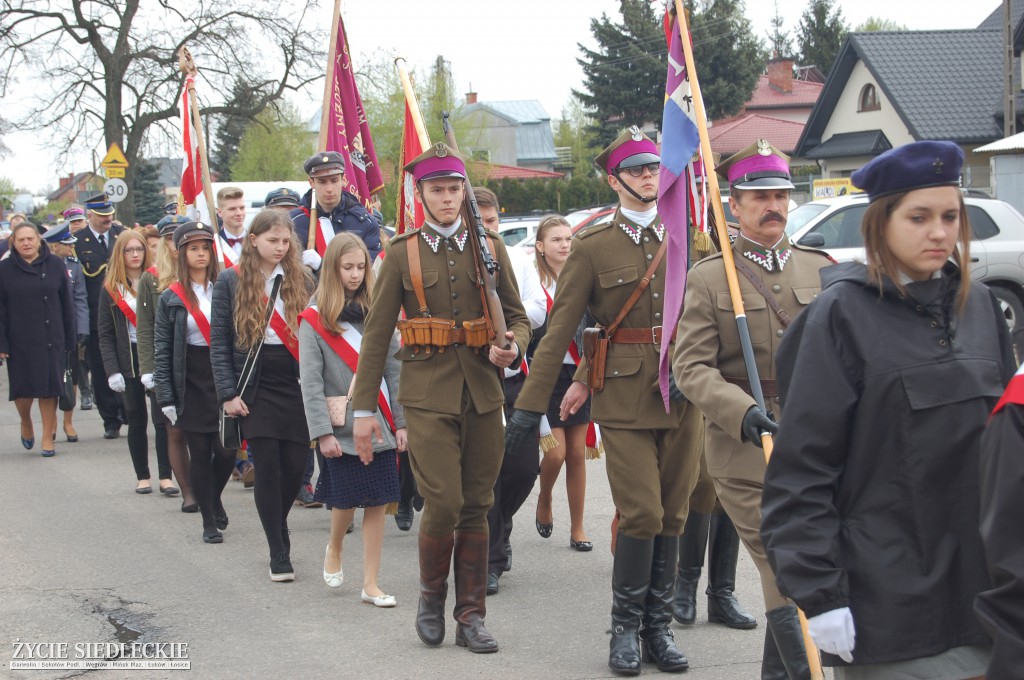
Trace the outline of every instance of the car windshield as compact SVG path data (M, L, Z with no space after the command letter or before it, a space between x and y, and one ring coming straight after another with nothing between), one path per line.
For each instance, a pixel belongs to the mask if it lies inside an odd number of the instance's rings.
M787 235L791 236L798 231L805 225L828 208L828 204L810 202L799 206L789 212L787 221L786 230Z

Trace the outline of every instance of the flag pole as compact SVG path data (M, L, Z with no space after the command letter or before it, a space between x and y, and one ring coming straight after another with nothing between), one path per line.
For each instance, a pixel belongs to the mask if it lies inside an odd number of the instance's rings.
M421 148L425 150L430 146L429 138L421 114L409 74L405 66L405 59L398 56L395 60L395 64L398 69L406 101L409 107Z
M316 152L326 151L327 134L332 101L335 90L335 72L337 56L337 37L340 20L341 0L335 0L333 11L326 76L323 97L317 147ZM313 250L316 246L316 231L319 227L317 211L317 204L315 187L311 190L309 222L307 238L307 250Z
M215 235L219 235L220 231L217 218L207 152L194 80L198 74L198 70L190 52L186 46L182 46L179 50L179 68L186 77L186 86L190 101L192 124L196 134L197 145L200 156L200 162L205 196L209 213L208 218ZM224 263L220 254L218 239L214 237L214 255L223 267Z
M766 411L755 361L740 288L729 238L718 182L714 179L708 182L711 206L714 214L728 286L743 350L749 381L759 408ZM674 0L678 26L686 63L696 121L700 137L702 155L706 159L713 159L704 106L696 71L692 47L689 37L688 17L681 0ZM824 677L818 652L809 634L806 617L802 611L798 610L812 680L823 680ZM770 433L764 432L761 437L766 461L770 459L773 448L773 440Z

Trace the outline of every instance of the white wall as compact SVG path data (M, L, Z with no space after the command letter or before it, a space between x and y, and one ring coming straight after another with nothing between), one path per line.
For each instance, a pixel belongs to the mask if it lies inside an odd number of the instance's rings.
M993 155L990 160L992 180L993 197L1008 202L1024 214L1024 155Z

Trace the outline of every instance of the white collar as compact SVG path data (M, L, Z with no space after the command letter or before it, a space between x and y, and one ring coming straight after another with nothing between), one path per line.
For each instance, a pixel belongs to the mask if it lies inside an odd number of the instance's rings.
M448 227L443 227L435 224L425 219L425 226L429 226L433 230L445 238L449 238L454 235L461 225L461 215L459 215L454 223Z
M106 235L110 235L110 228L103 234L96 232L91 225L87 225L87 227L97 240L99 240L101 236ZM107 246L111 245L108 241Z
M654 221L657 215L657 205L653 203L650 207L642 211L637 211L621 207L622 214L633 222L643 227L647 227Z
M271 282L276 276L281 275L283 278L284 272L283 266L279 262L269 276L265 275L264 277L266 282Z

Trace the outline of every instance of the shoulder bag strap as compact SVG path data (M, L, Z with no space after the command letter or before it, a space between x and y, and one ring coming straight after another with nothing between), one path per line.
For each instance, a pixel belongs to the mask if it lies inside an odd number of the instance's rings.
M625 317L636 303L643 292L649 285L651 279L663 259L667 249L667 237L662 242L654 258L635 289L612 323L607 327L606 332L607 337L611 337L617 329Z
M426 303L422 274L420 251L420 235L418 232L407 241L407 254L413 288L418 302L421 315L429 317L430 313Z
M791 322L791 318L787 312L781 307L777 300L764 283L750 268L746 263L737 258L733 258L736 267L764 298L776 315L784 328L788 327Z
M249 352L239 378L237 389L239 396L244 392L252 376L259 353L264 343L266 330L274 310L275 303L279 293L282 281L282 275L277 275L274 281L271 293L268 300L263 326L264 330L260 338Z

